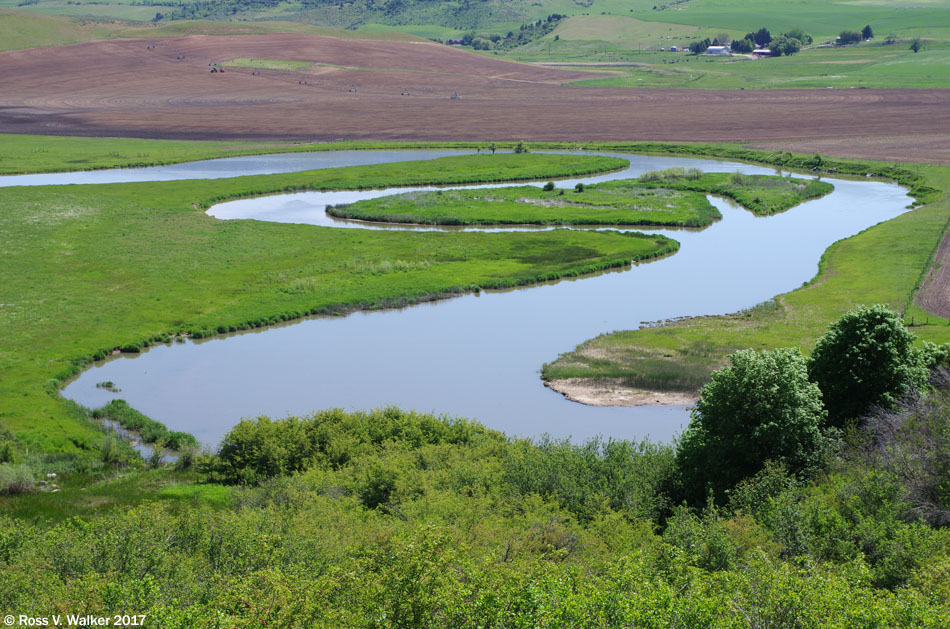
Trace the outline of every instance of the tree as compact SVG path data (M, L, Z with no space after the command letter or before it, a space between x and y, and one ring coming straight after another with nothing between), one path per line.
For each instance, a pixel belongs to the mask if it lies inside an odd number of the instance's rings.
M907 388L921 386L926 382L927 372L922 353L913 347L914 335L905 329L899 315L881 304L870 307L863 306L848 312L831 325L825 335L819 339L811 355L808 366L809 376L821 390L830 425L841 427L849 420L858 418L865 414L874 406L890 406Z
M733 40L731 47L733 52L740 53L751 53L754 49L754 42L750 39L743 39L741 40Z
M783 34L790 38L799 40L803 45L808 45L813 42L813 38L809 35L803 31L803 29L799 27L796 27Z
M862 38L861 33L854 31L841 31L838 37L838 43L843 45L853 43L859 42Z
M789 56L798 52L801 48L801 42L797 39L787 37L783 35L781 35L772 40L770 48L772 56Z
M519 154L527 153L529 152L527 147L525 146L523 142L518 142L514 149L514 153Z
M693 54L703 54L708 48L709 44L707 40L692 42L689 46L689 51Z
M731 37L728 33L722 32L717 35L714 39L713 43L716 45L723 45L727 44L732 41Z
M772 39L771 35L767 29L763 27L756 32L753 37L756 44L760 46L768 46Z
M686 496L702 501L707 490L712 490L718 499L738 482L757 473L769 460L782 463L793 473L808 469L819 461L823 440L820 430L824 417L819 388L808 380L806 360L797 348L758 352L754 350L740 350L729 356L730 364L713 373L709 383L700 391L700 399L691 415L692 420L677 447L677 466Z
M922 43L920 37L915 37L912 41L909 49L916 53L922 48Z
M861 32L863 39L867 40L873 38L873 31L870 25L866 25Z

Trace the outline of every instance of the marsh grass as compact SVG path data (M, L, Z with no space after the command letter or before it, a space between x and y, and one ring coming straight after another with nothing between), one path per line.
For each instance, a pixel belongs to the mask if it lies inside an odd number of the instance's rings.
M152 419L129 406L125 400L119 399L112 401L100 408L93 411L92 415L93 419L107 419L115 421L123 428L136 433L141 436L142 441L154 445L153 450L160 460L165 448L177 451L187 447L196 448L198 443L194 436L184 432L170 431L163 424Z

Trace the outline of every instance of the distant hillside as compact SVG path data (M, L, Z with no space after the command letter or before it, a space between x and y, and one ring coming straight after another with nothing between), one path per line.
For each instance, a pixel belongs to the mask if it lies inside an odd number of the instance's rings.
M279 33L306 33L351 39L355 38L375 40L416 41L422 39L411 34L394 31L356 31L289 22L268 21L264 22L229 22L198 20L185 20L169 22L149 23L81 18L38 14L8 9L0 9L0 51L79 43L89 41L118 38L167 37L190 35L223 35Z

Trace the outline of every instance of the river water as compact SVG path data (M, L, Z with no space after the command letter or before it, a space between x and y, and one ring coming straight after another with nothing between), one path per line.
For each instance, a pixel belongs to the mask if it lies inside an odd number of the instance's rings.
M212 446L242 417L299 415L323 408L365 409L388 405L474 419L511 435L536 437L545 433L578 441L594 436L669 441L688 423L688 410L682 407L592 407L570 402L543 386L538 373L540 366L599 333L635 328L643 322L685 316L734 312L794 288L814 276L821 253L832 243L903 212L911 199L894 183L826 179L835 185L834 193L772 217L760 218L722 199L711 198L724 219L701 231L657 229L682 243L678 254L623 270L509 291L491 291L395 310L356 313L343 317L317 317L267 329L153 348L139 355L126 355L96 364L65 387L62 395L93 408L117 396L174 430L188 431ZM355 228L375 226L327 218L323 210L327 203L342 203L402 190L291 194L235 201L210 208L209 213L221 219L249 218ZM678 166L714 171L778 174L760 166L698 159L620 155L631 160L631 168L619 173L557 182L560 187L635 176L647 171ZM341 157L338 163L387 161L398 152L318 154L320 158ZM107 379L123 390L117 395L94 386ZM237 163L230 176L246 174Z

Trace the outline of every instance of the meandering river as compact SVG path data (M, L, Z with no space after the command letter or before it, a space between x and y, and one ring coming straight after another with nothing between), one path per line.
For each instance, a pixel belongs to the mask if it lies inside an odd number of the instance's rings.
M316 317L267 329L153 348L139 355L126 355L94 365L65 387L62 395L93 408L117 396L174 430L185 430L212 446L243 416L301 414L324 408L362 409L388 405L475 419L511 435L568 437L579 441L595 435L668 441L688 423L688 411L682 407L590 407L570 402L543 386L538 373L540 366L595 335L672 317L734 312L801 285L815 274L821 253L833 242L902 213L911 200L899 186L880 182L827 179L835 185L834 193L772 217L760 218L721 199L712 199L724 219L701 231L655 229L682 242L678 254L629 269L509 291L491 291L395 310L354 313L345 317ZM57 174L55 183L100 183L122 175L121 181L228 176L427 158L459 153L455 151L362 151L235 158L173 167ZM236 201L215 206L208 213L222 219L248 218L352 228L377 227L327 218L324 206L408 190L292 194ZM562 187L637 176L647 171L679 166L712 171L777 174L771 169L739 163L622 154L632 165L622 172L557 182ZM122 391L116 394L94 386L112 380ZM0 178L0 185L20 185L11 178Z

